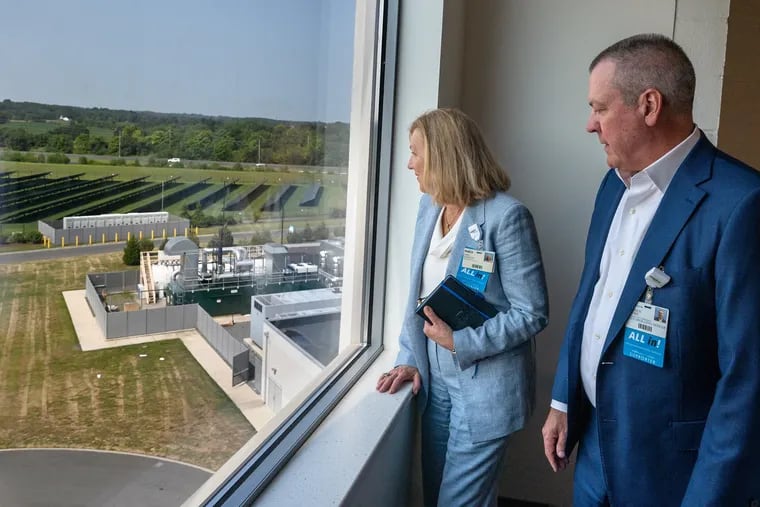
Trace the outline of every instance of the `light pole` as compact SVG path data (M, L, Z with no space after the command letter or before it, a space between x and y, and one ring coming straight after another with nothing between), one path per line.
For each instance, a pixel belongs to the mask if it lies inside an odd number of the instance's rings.
M161 210L163 213L164 207L164 179L162 179L161 186Z

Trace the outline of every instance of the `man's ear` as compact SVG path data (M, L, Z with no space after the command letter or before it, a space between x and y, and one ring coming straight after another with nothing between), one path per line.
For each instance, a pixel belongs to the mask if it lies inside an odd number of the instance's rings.
M650 127L654 126L657 122L662 112L663 102L662 94L656 89L652 88L648 88L639 96L639 108L642 113L646 125Z

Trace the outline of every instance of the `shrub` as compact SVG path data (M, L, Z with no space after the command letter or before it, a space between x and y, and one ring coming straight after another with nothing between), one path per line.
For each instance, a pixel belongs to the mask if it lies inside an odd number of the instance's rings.
M52 153L47 156L47 163L56 164L67 164L71 161L65 154L61 153Z
M80 156L78 159L78 163L84 165L88 164L88 160L87 157L83 156Z
M154 243L151 239L145 238L144 238L140 240L139 239L138 246L140 252L147 251L152 251L155 247Z
M127 242L124 251L122 259L125 265L132 266L140 264L140 250L138 241L136 237L132 236Z
M44 238L41 232L37 231L38 230L34 230L25 233L25 242L35 244L41 244Z
M6 161L11 161L16 162L21 161L21 156L22 156L21 152L8 150L3 152L2 159Z

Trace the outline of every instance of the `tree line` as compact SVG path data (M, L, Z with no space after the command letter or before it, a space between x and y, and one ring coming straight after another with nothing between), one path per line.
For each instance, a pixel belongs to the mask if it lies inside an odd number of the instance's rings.
M0 147L17 151L41 151L87 155L107 155L121 157L150 157L249 163L329 166L347 166L349 134L349 124L341 122L296 122L259 118L240 118L76 107L6 100L0 102ZM22 122L52 122L57 125L49 130L26 128Z

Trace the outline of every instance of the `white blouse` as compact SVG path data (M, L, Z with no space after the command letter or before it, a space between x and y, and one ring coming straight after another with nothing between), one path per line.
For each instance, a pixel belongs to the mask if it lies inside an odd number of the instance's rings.
M422 277L419 297L425 297L444 279L450 254L464 215L463 211L445 236L442 235L443 207L442 208L435 226L430 242L428 252L423 264Z

